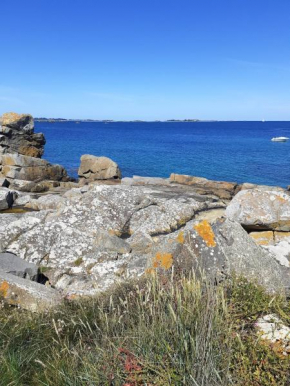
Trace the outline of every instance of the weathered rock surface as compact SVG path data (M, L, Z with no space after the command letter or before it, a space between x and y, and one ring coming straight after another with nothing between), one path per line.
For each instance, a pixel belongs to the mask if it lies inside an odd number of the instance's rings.
M115 162L110 159L106 157L98 157L91 155L83 155L81 158L81 163L78 172L79 177L87 179L92 181L95 180L121 179L121 174L120 170L118 166Z
M34 281L37 281L38 275L38 267L34 264L28 262L20 258L13 254L9 253L0 253L0 270L10 274L15 275L22 278Z
M65 202L65 198L59 195L53 194L48 194L40 197L36 199L30 198L28 202L25 203L25 207L28 208L35 210L60 209L63 206Z
M273 244L265 245L264 248L271 253L274 258L282 265L287 266L285 267L290 267L290 237L285 237L285 238L278 240L274 243Z
M157 186L155 185L164 186L170 186L170 180L168 179L156 177L148 177L134 176L131 178L127 177L123 178L122 179L121 183L124 185L135 186L141 186L150 185Z
M290 231L290 196L283 191L269 190L264 190L257 188L259 189L253 189L240 191L233 199L226 209L226 216L231 220L237 221L249 230L269 230Z
M31 181L40 180L47 180L60 181L66 179L67 175L66 170L62 166L58 165L53 165L46 161L41 159L22 155L14 154L5 154L0 157L0 163L2 167L1 173L3 177L12 179L21 180Z
M20 115L15 113L7 113L0 117L0 152L5 153L17 153L28 156L35 157L41 157L44 151L45 139L42 133L34 133L34 123L33 119L31 115L24 114Z
M8 209L12 207L14 202L17 198L18 196L17 192L10 190L7 188L2 188L4 187L0 188L0 210L3 210Z
M192 190L186 191L183 186L147 186L139 187L119 185L112 186L100 185L73 189L66 193L64 197L47 195L35 200L31 200L29 205L41 211L28 213L20 216L16 214L4 214L0 216L0 251L10 251L25 260L46 268L45 274L53 285L66 293L92 294L97 291L104 290L118 281L156 271L167 272L173 266L176 271L193 269L197 272L203 271L210 277L221 280L234 272L256 280L270 291L287 290L290 284L289 268L282 265L266 250L256 244L239 223L228 220L216 220L216 216L209 221L202 219L203 215L222 209L225 205L211 197L201 196Z
M24 279L8 273L0 269L0 300L4 301L5 303L35 312L38 311L44 311L53 306L58 305L61 301L61 296L57 291L51 288L29 280Z
M176 269L182 270L194 268L196 272L205 272L207 276L215 279L220 280L233 274L241 275L247 278L258 282L271 292L289 290L290 282L290 270L280 265L269 253L259 246L250 238L245 230L238 223L227 220L218 220L212 225L205 220L200 222L190 221L183 230L157 241L154 248L153 259L150 269L155 269L166 265L169 256Z
M171 174L170 179L171 182L181 184L188 185L194 187L197 193L202 194L212 194L217 196L222 199L226 199L228 200L232 198L235 194L238 188L238 184L234 182L212 181L205 178L196 177L192 176L175 174Z
M274 237L274 232L272 231L262 231L258 232L252 232L249 234L255 242L259 245L266 246L270 245L274 245L275 242Z

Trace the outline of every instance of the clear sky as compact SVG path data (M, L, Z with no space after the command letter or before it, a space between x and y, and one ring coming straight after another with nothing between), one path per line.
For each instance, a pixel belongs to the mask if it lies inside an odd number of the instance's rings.
M35 116L77 118L110 119L182 119L187 118L249 120L290 120L290 0L7 0L1 0L0 7L0 114L6 111L29 112Z

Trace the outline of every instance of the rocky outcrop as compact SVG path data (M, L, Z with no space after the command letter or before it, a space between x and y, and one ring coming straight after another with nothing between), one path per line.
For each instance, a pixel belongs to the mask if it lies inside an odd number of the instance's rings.
M58 199L44 195L38 205L35 199L29 204L41 210L21 215L5 214L0 216L0 251L8 251L27 261L46 268L45 274L56 288L67 294L92 294L105 289L119 281L155 272L170 273L173 266L176 273L194 269L197 274L205 274L215 280L222 280L235 272L257 281L270 291L287 290L290 284L289 268L279 262L266 250L256 244L238 222L213 218L211 222L200 217L221 207L222 203L213 198L202 196L175 187L161 186L154 188L150 186L139 187L118 185L112 186L101 185L97 186L90 185L83 188L74 189Z
M270 189L266 190L258 188L256 189L244 190L239 192L233 199L226 209L226 216L231 220L239 222L246 230L265 230L290 231L290 196L284 190L274 190Z
M4 183L8 183L11 188L31 192L42 192L49 189L49 185L43 183L44 180L53 181L69 181L65 168L59 165L53 165L46 161L41 159L44 149L45 140L43 134L39 133L34 133L34 122L32 116L23 114L21 115L14 113L5 113L0 119L1 126L0 131L0 178Z
M90 181L99 180L121 179L121 174L120 170L118 166L115 162L110 159L106 157L98 157L91 155L83 155L81 158L81 162L80 167L78 171L78 174L81 179L85 179Z
M222 199L230 200L235 194L238 188L238 184L234 182L213 181L203 178L185 175L171 174L170 179L171 182L181 184L188 185L194 188L198 194L212 194L217 196Z
M62 166L58 165L53 165L45 160L37 158L15 154L5 154L0 156L0 163L2 166L1 172L2 176L9 180L22 180L27 181L44 180L61 181L67 179L67 175L66 171Z
M44 151L45 139L42 133L34 133L34 122L32 116L27 114L5 113L0 118L0 152L5 154L8 153L16 153L32 157L40 158L43 154Z

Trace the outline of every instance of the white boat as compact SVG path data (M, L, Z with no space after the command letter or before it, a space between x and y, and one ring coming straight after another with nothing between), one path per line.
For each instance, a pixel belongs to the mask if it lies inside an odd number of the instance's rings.
M275 137L271 139L271 141L276 142L285 142L289 140L289 138L287 137Z

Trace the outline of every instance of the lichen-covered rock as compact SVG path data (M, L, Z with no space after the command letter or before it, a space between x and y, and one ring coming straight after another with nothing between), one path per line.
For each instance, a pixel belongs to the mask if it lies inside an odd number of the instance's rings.
M231 220L237 221L249 230L253 230L257 229L262 230L271 230L290 231L290 196L283 191L269 190L263 190L258 188L256 189L244 190L239 192L233 199L228 206L226 210L226 216Z
M238 184L234 182L214 181L209 180L205 178L196 177L187 175L181 175L172 173L169 180L173 183L188 185L194 187L197 193L202 194L213 194L217 196L222 199L226 199L228 200L232 198L236 192L237 187L238 189Z
M42 211L40 212L36 212L26 213L22 215L16 214L18 213L13 214L7 213L1 214L0 219L0 252L7 252L11 243L19 238L19 237L43 222L47 216L52 212L50 211ZM19 257L23 258L25 256L20 256L19 254L15 253Z
M189 195L174 190L170 193L167 188L158 191L151 188L116 185L112 186L101 185L76 189L62 198L58 196L45 196L31 202L41 211L28 213L21 216L9 214L0 216L0 251L9 251L26 260L45 267L50 281L55 287L67 293L91 294L109 287L118 281L156 271L170 272L171 267L178 271L194 269L198 273L203 272L216 280L221 280L235 272L257 281L270 291L277 291L290 286L289 269L282 265L266 250L256 244L239 223L228 220L218 220L210 222L200 217L203 213L216 207L220 203L210 200L197 201Z
M252 232L249 234L258 245L264 245L268 246L269 245L273 245L275 241L274 240L274 232L272 231L262 231L258 232Z
M132 248L128 241L130 237L135 237L133 244L136 250L138 235L143 235L150 241L151 236L169 233L177 229L193 218L196 212L210 208L211 203L204 202L198 202L191 198L178 195L174 198L157 198L152 196L151 190L118 185L120 186L95 186L64 199L58 196L44 196L36 200L32 200L28 205L35 209L53 208L57 211L27 213L21 217L16 217L8 221L0 218L0 250L6 250L14 253L28 261L47 266L62 272L62 277L68 270L71 276L81 278L85 274L86 289L89 281L91 286L96 287L96 276L100 287L105 288L107 284L131 272L144 273L146 265L146 257L131 253ZM93 277L88 281L87 270ZM102 278L102 271L107 279L106 283ZM139 252L144 247L140 243ZM60 275L54 275L60 280ZM60 282L67 282L62 278Z
M199 222L193 221L188 222L183 231L178 231L164 237L159 237L152 245L150 253L151 257L151 261L147 269L151 272L157 269L174 266L175 272L185 270L194 269L196 273L203 274L216 280L221 280L234 274L240 275L257 282L262 285L270 292L288 291L290 287L290 270L277 262L272 255L254 242L240 224L227 220L218 220L212 225L205 220Z
M48 194L40 197L36 199L30 198L30 199L25 205L26 208L29 208L34 210L38 210L59 209L64 205L65 201L65 200L62 196L54 194Z
M118 166L115 162L110 159L106 157L98 157L91 155L83 155L81 158L81 163L78 172L79 177L87 179L92 181L95 180L121 179L121 174L120 170Z

